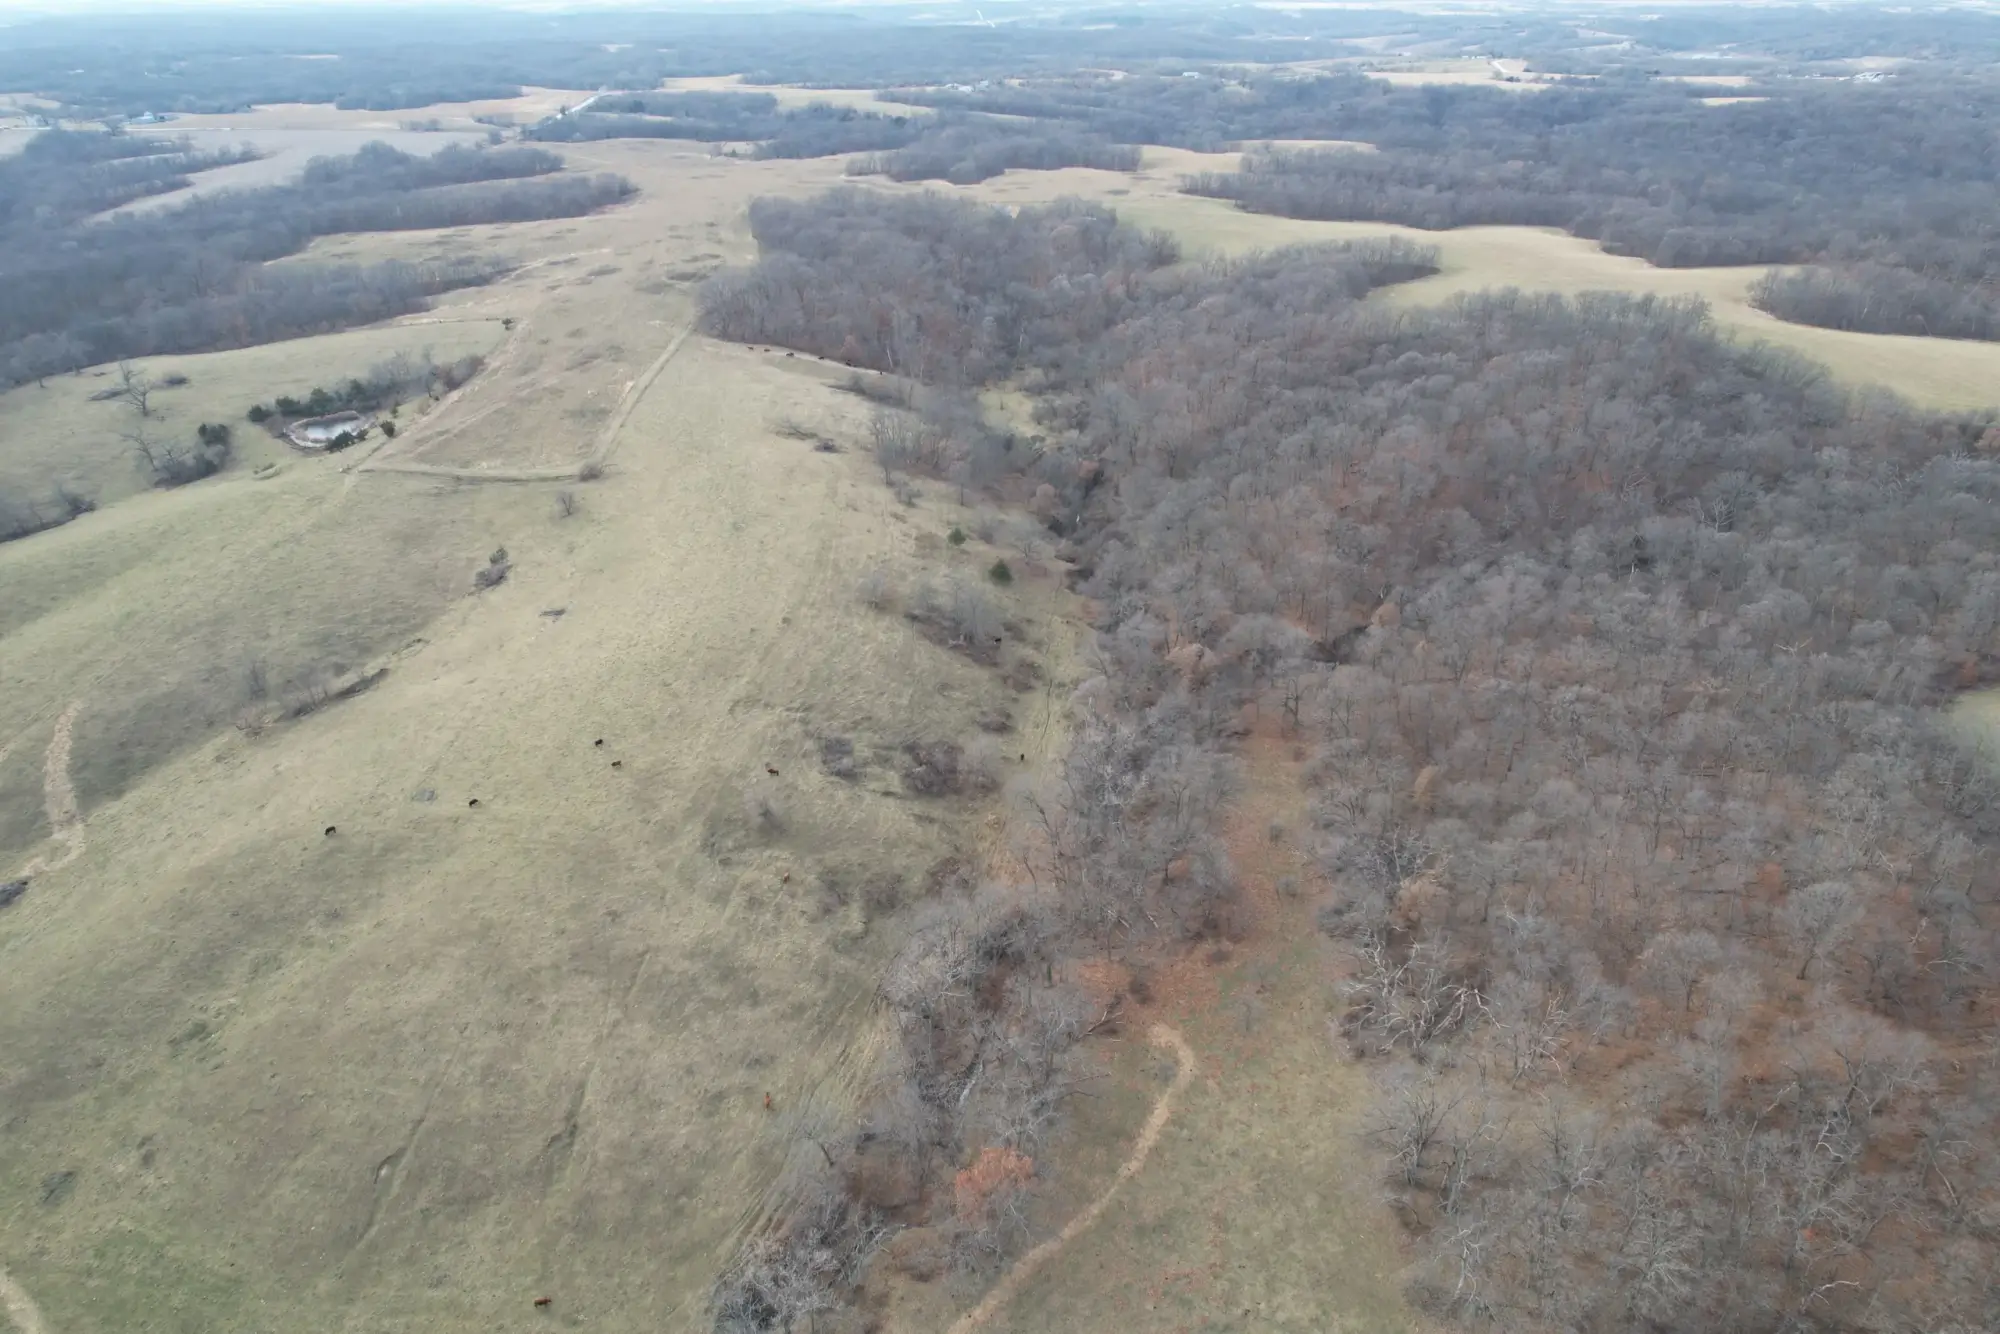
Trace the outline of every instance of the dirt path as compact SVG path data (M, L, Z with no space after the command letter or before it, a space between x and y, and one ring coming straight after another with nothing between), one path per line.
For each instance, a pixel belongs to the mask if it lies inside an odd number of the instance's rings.
M0 1270L0 1308L4 1309L18 1334L48 1334L47 1326L43 1321L39 1311L25 1290L10 1278L4 1270Z
M657 379L693 331L691 324L678 332L661 354L632 385L628 387L615 411L603 430L591 457L591 462L601 468L614 449L619 434L639 401Z
M1109 1186L1055 1236L1033 1248L1006 1273L977 1306L953 1323L948 1334L969 1334L991 1320L1035 1273L1100 1217L1120 1188L1139 1172L1170 1119L1177 1096L1193 1078L1197 1070L1195 1054L1178 1031L1164 1024L1155 1024L1148 1037L1155 1046L1170 1046L1177 1052L1179 1067L1172 1083L1148 1117L1130 1154Z
M52 859L37 856L17 873L17 878L29 879L64 868L83 854L85 843L85 831L70 774L70 764L73 724L83 702L79 700L71 703L58 719L45 757L44 774L45 808L52 839L65 845L63 851Z
M582 463L567 466L520 469L483 469L375 460L374 452L352 465L348 472L386 472L474 481L513 482L533 482L577 480L585 468L600 469L614 450L619 434L640 401L693 332L691 324L678 332L663 352L626 388L611 418L601 432L590 456ZM504 399L451 427L453 431L466 429L482 416L506 406Z

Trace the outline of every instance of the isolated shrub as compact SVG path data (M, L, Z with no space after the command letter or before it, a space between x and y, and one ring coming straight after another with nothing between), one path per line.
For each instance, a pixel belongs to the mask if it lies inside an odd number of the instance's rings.
M931 796L949 795L960 791L965 779L962 750L955 742L908 742L904 748L906 760L902 775L906 788L917 795Z
M981 658L990 658L1004 628L1004 621L999 608L987 592L968 582L955 579L941 587L927 584L920 589L911 615L933 633L946 647L962 650Z
M897 589L891 576L883 569L877 568L864 573L858 583L857 592L864 604L875 610L885 610L894 605L897 598Z
M395 422L390 420L384 420L380 423L380 427L385 437L393 440L397 434L398 428Z
M992 736L982 735L969 740L963 747L959 767L961 788L968 793L982 793L994 791L999 787L1005 763L1001 746Z
M963 546L967 540L967 536L961 527L954 526L947 535L947 542L954 547Z
M575 492L565 489L557 492L555 498L557 517L562 518L572 517L578 510L578 500Z
M601 462L594 460L590 460L581 465L577 472L577 480L584 482L592 482L603 478L605 470Z
M132 437L133 445L149 472L154 486L168 488L189 484L219 472L232 456L227 429L223 428L220 437L201 435L194 444L151 441L143 431Z
M988 569L988 577L997 584L1004 585L1012 584L1013 574L1007 562L1003 559L995 562L993 566Z
M95 499L66 485L58 485L52 498L45 501L31 500L0 494L0 543L22 538L60 526L97 509Z
M253 404L246 414L248 420L254 424L261 424L268 420L273 414L271 409L263 404Z
M781 833L787 828L788 822L786 813L775 790L766 785L759 785L746 793L744 800L745 813L751 823L761 834L774 835Z
M503 547L491 555L487 565L474 575L475 589L481 591L495 587L506 580L511 569L511 564Z

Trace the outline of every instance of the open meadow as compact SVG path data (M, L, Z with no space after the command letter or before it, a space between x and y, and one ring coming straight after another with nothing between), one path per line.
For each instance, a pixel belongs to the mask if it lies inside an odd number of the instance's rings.
M617 341L655 375L625 409L605 478L592 484L490 485L275 451L260 479L261 442L218 477L174 492L134 492L128 458L96 430L95 373L19 389L5 410L10 463L59 466L107 503L66 527L1 547L0 863L31 886L0 922L0 1079L11 1120L0 1158L0 1263L55 1330L478 1329L526 1327L546 1293L562 1319L645 1330L700 1326L707 1287L745 1232L783 1202L788 1163L841 1121L874 1065L873 991L900 906L979 840L976 806L904 794L902 746L977 736L976 720L1014 714L1031 765L1061 741L1042 704L857 598L860 576L981 583L979 547L950 551L944 498L899 505L853 450L866 410L816 365L688 338L688 276L740 239L748 175L731 194L668 190L676 165L630 210L519 230L522 259L615 247L619 263L584 284L548 263L385 328L171 361L190 383L158 397L176 428L225 411L243 439L247 404L349 373L394 350L493 351L463 402L495 409L441 447L417 419L397 442L412 458L464 465L578 455L606 420L537 415L551 379L537 362ZM1046 576L997 594L1017 628L1008 651L1065 670L1062 594ZM476 596L472 578L501 547L510 577ZM774 429L789 422L846 446L830 453ZM852 779L823 767L833 746L852 748ZM78 420L73 454L50 427Z
M156 393L157 431L232 423L237 453L223 474L175 491L147 490L107 366L0 394L0 488L82 487L102 508L0 550L0 878L31 882L0 920L0 1312L16 1282L52 1334L416 1331L704 1329L714 1277L850 1120L889 1037L875 993L909 906L982 869L1017 834L1002 798L917 797L901 778L908 746L997 732L1001 777L1050 772L1064 752L1087 615L1046 553L1004 591L983 576L1002 548L943 539L973 516L939 483L900 504L867 457L868 403L840 390L844 367L691 333L702 278L755 257L744 210L760 194L806 195L846 183L841 160L741 161L673 140L561 144L567 163L630 177L639 195L592 217L323 238L283 264L500 256L513 271L413 316L350 332L140 364L187 384ZM1403 1243L1363 1139L1373 1088L1335 1037L1335 947L1312 928L1309 858L1275 833L1308 824L1296 756L1258 735L1228 840L1251 902L1243 931L1160 969L1100 1063L1035 1216L1042 1236L1106 1203L976 1326L991 1330L1411 1331L1427 1327L1402 1302ZM1840 333L1777 321L1747 304L1755 269L1656 269L1553 230L1494 226L1442 232L1267 217L1177 192L1182 175L1234 166L1236 155L1149 148L1139 172L1013 172L955 192L1001 205L1089 197L1206 255L1395 234L1440 247L1444 271L1372 298L1409 307L1491 287L1702 296L1718 324L1930 406L1973 409L2000 401L2000 344ZM375 137L447 143L499 113L533 119L585 94L535 89L528 98L389 113L292 106L162 127L275 151L194 188L268 181ZM407 406L396 438L311 458L245 422L250 405L339 383L394 355L485 358L483 372L442 401ZM897 609L926 584L982 589L1007 618L1005 664L1035 663L1030 687L928 640ZM981 1286L882 1270L868 1297L890 1331L966 1333ZM771 89L785 99L915 112L862 93ZM1407 81L1496 81L1497 73L1456 63L1391 73ZM1131 983L1108 967L1077 978L1107 996ZM855 590L873 572L894 592L884 611ZM1151 1116L1162 1118L1141 1165L1120 1176ZM1195 1062L1147 1036L1155 1023L1180 1036Z

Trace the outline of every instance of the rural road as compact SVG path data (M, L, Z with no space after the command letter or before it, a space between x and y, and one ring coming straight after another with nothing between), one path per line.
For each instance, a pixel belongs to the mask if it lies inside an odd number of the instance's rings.
M1035 1273L1101 1216L1121 1186L1140 1171L1170 1118L1176 1098L1196 1074L1196 1056L1180 1033L1166 1024L1156 1024L1148 1036L1153 1045L1174 1048L1179 1064L1173 1081L1149 1115L1130 1154L1109 1186L1055 1236L1045 1241L1024 1255L974 1308L951 1325L948 1334L969 1334L991 1320Z

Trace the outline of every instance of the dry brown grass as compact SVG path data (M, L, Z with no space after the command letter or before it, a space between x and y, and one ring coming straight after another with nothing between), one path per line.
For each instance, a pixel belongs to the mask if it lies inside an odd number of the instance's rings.
M0 864L53 852L41 779L57 716L80 697L71 762L90 845L0 918L0 1092L11 1121L0 1151L0 1263L61 1331L294 1329L489 1330L533 1318L532 1296L608 1330L697 1328L707 1285L745 1230L783 1203L788 1162L809 1148L760 1105L847 1107L874 1066L873 984L894 932L882 883L914 896L934 862L989 832L965 805L910 802L872 756L905 740L974 735L979 715L1009 707L1027 728L1040 705L851 595L862 570L884 564L913 584L929 563L913 538L957 521L939 498L898 506L855 453L821 454L768 428L788 419L843 437L860 409L816 363L695 339L632 402L607 474L573 520L551 517L553 486L497 487L351 470L341 459L295 459L268 481L247 465L178 492L132 494L67 527L0 548ZM548 410L544 394L599 386L612 400L686 328L688 270L746 251L739 210L754 192L838 179L838 163L728 174L650 145L591 145L649 187L640 203L601 218L487 231L524 260L615 250L449 299L421 327L347 334L364 366L380 341L515 320L514 339L465 397L489 427L454 439L455 459L517 461L571 453L604 425ZM251 736L232 727L250 658L268 659L274 690L294 673L389 667L376 689ZM192 360L190 389L248 401L319 382L339 339ZM1013 613L1039 638L1063 595L1045 578L1010 589ZM866 765L853 783L820 772L821 736L852 737ZM614 342L623 350L544 381L527 360ZM757 783L777 790L782 829L745 821L743 797ZM471 573L503 544L513 565L506 584L471 598ZM43 1207L41 1182L74 1171L68 1198ZM289 383L234 365L284 357ZM388 252L435 236L354 239Z
M200 422L225 422L233 428L233 462L224 477L246 474L268 463L295 463L309 469L332 460L310 461L243 418L250 406L286 394L303 396L316 387L337 385L398 353L419 356L427 350L441 363L495 350L504 334L497 317L481 317L475 308L446 314L437 312L374 328L299 339L221 353L135 359L133 364L156 379L179 373L189 378L186 387L156 390L147 429L160 438L192 439ZM40 498L60 482L80 486L106 504L145 490L150 482L124 434L137 424L132 409L118 402L90 402L90 395L117 382L116 367L100 366L0 393L0 491ZM8 610L0 607L0 629L8 622Z

